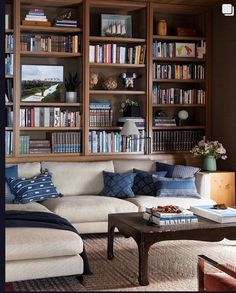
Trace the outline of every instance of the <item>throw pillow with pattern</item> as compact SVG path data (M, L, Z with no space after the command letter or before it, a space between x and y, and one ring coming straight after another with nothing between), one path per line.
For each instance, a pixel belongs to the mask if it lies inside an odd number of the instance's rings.
M189 178L195 176L195 175L199 170L200 172L200 168L191 166L179 165L163 163L164 162L156 162L156 171L165 171L167 172L166 177L173 178Z
M36 201L42 201L51 198L55 198L63 196L57 192L56 188L53 183L51 178L51 174L50 174L46 172L46 173L41 174L28 179L24 178L12 177L8 177L7 180L9 186L11 190L14 194L15 198L14 202L17 203L24 204Z
M134 184L132 188L133 191L135 195L143 195L156 196L156 190L155 185L153 181L152 175L154 174L155 175L164 177L165 176L167 172L165 171L155 172L153 173L137 169L133 169L133 172L137 174L136 175L134 179Z
M12 193L8 185L7 180L8 177L17 177L18 175L18 166L16 165L12 165L14 166L6 167L5 170L5 203L9 203L7 204L13 203L15 197L14 193Z
M135 173L116 173L104 171L103 172L104 188L102 192L101 193L102 196L114 197L119 198L130 198L135 196L134 192L133 192L132 188L134 181Z

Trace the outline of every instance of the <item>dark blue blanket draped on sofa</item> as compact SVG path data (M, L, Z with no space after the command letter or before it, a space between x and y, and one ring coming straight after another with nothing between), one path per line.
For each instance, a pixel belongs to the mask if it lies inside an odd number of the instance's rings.
M14 227L33 227L37 228L37 227L57 229L64 230L68 230L73 232L79 235L78 231L71 224L68 220L57 215L52 213L43 212L29 211L25 211L9 210L5 212L5 224L7 228ZM85 248L83 248L83 252L79 255L83 258L84 264L84 274L91 274Z

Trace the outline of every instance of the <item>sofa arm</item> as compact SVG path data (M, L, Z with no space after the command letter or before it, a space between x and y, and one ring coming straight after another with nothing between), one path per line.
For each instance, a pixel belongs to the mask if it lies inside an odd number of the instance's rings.
M210 175L209 173L198 172L195 176L196 180L196 184L197 192L203 197L210 199L211 184Z

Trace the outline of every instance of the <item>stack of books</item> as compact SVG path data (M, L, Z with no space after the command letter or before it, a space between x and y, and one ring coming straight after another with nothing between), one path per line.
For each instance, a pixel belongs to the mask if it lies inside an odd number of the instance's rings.
M175 119L171 117L154 117L153 122L153 126L176 126L176 119Z
M50 140L41 139L43 140L35 139L31 139L29 142L29 153L33 154L42 153L51 153L51 147Z
M59 27L76 27L78 26L78 22L77 20L63 19L61 20L57 20L54 22L54 26Z
M32 25L47 26L51 26L51 24L48 20L45 14L44 10L35 8L31 8L33 9L30 9L24 20L22 22L23 25Z
M194 213L188 210L182 209L181 208L181 212L177 213L167 212L160 212L155 209L154 211L153 208L146 208L146 210L143 214L144 219L149 221L160 226L167 225L179 224L192 223L196 223L198 222L198 218L194 215Z

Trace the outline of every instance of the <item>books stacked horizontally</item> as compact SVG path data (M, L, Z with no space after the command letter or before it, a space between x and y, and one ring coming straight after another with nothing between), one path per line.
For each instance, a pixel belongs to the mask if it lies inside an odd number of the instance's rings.
M40 139L42 140L36 139L31 139L29 142L29 153L35 154L40 153L51 153L51 145L50 140Z
M23 25L34 25L47 26L51 26L51 24L48 20L45 14L45 11L41 9L33 8L31 9L30 9L24 20L22 22Z
M63 19L61 20L57 20L54 22L54 26L61 27L76 27L78 26L78 22L77 20Z
M194 215L194 213L188 210L183 209L176 206L168 205L170 206L159 206L156 208L146 208L146 210L143 214L143 218L151 222L160 226L167 225L179 224L192 223L196 223L198 222L198 218Z
M201 205L199 206L191 206L190 209L193 213L197 215L211 220L220 223L231 223L236 222L236 209L234 208L226 207L223 209L217 209L217 204L215 208L213 205Z
M176 120L174 118L170 117L154 117L153 120L153 126L176 126Z
M126 121L127 120L131 120L137 125L135 126L142 128L140 127L145 127L145 119L141 117L119 117L118 120L118 124L119 126L123 126L123 125Z
M108 126L112 126L112 112L111 103L107 102L91 102L89 106L89 115L90 113L89 120L89 126L92 127Z

